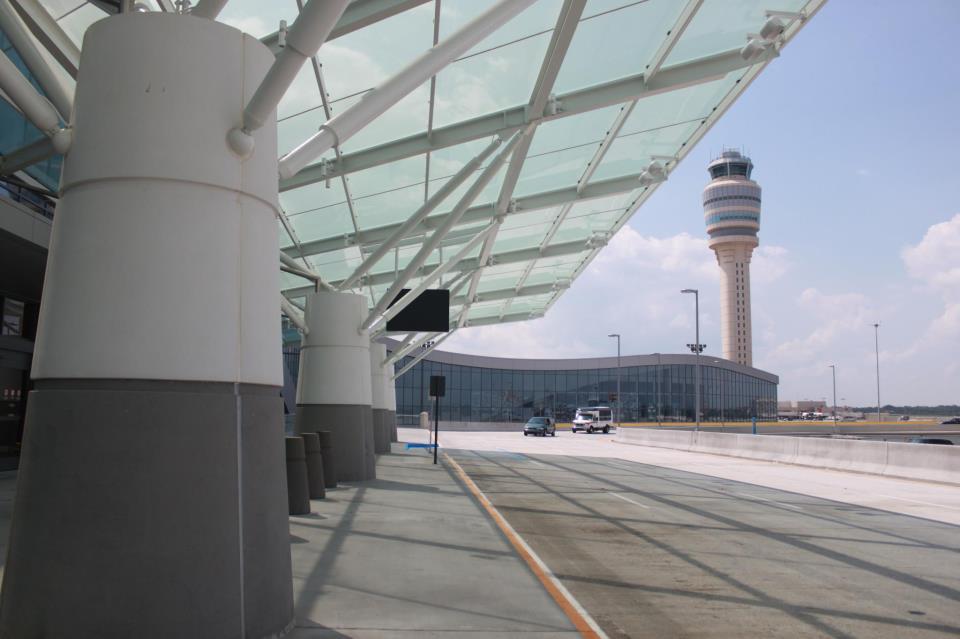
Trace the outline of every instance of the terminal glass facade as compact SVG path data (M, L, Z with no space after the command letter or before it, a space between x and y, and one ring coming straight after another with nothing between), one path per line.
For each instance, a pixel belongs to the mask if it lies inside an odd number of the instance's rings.
M433 412L433 402L429 397L429 379L432 374L446 376L446 396L441 400L440 419L446 421L483 422L524 422L532 416L553 416L560 422L571 422L577 407L605 405L617 410L617 368L558 370L519 370L476 367L422 360L396 381L397 415L415 415L423 411ZM622 422L657 422L695 421L695 365L664 364L648 366L624 366L620 370ZM776 419L776 383L734 370L703 364L703 421L747 421L756 416L759 420ZM412 358L406 358L396 367L399 372Z

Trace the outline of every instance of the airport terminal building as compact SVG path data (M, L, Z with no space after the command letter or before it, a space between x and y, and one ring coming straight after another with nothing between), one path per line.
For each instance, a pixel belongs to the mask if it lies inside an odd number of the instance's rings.
M446 393L441 403L440 416L446 427L482 429L496 425L522 423L534 416L550 416L562 423L571 421L578 407L605 405L617 411L617 357L569 359L524 359L492 357L433 350L396 379L396 409L399 424L416 424L419 413L425 411L433 415L434 405L429 395L430 376L445 376ZM620 365L621 422L694 422L696 356L687 354L622 355ZM716 422L776 419L778 376L767 372L706 355L701 358L703 421ZM295 385L299 362L299 346L290 342L285 349L285 366ZM395 362L395 372L403 372L416 356L416 352ZM387 350L392 353L400 344L388 339Z
M536 415L552 416L562 423L571 421L577 407L607 405L617 411L617 357L571 359L524 359L502 358L434 351L396 380L397 416L433 411L433 403L429 397L430 375L446 376L446 395L442 401L440 417L443 421L469 423L510 422L521 423ZM620 376L621 422L671 422L694 421L696 356L681 354L650 354L621 357ZM701 359L703 377L702 396L704 421L749 421L752 417L775 420L778 376L711 356ZM401 360L397 370L405 368L406 361Z

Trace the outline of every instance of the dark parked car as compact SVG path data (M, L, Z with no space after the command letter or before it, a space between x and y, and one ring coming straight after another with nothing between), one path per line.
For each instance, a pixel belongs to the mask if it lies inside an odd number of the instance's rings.
M523 431L524 436L530 435L539 436L545 436L549 435L555 437L556 433L556 427L553 418L547 417L532 417L525 425Z
M948 439L936 438L915 437L908 440L910 444L911 443L930 444L949 445L953 445L952 441Z
M955 417L944 420L940 423L942 424L955 424L960 425L960 417Z

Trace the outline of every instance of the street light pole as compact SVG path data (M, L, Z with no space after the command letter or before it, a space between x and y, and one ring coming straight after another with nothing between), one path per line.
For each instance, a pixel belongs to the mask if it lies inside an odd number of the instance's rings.
M616 397L617 401L617 428L621 428L621 420L622 416L621 405L622 400L621 395L621 338L620 334L609 334L608 337L615 337L617 341L617 393Z
M836 389L836 365L832 364L828 366L832 369L833 389L833 416L834 432L838 431L837 430L837 412Z
M695 322L696 328L694 349L696 356L695 398L696 431L700 431L700 421L701 403L700 399L701 391L701 373L700 354L702 349L699 339L699 310L698 289L683 289L680 293L693 293L695 297Z
M881 409L880 394L879 362L878 332L879 323L874 323L873 325L875 329L875 344L876 366L877 399L877 421L880 422L880 413Z

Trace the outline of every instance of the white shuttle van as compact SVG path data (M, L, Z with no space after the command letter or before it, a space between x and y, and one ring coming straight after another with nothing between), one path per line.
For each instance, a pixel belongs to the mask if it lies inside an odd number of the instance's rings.
M578 408L572 423L572 432L584 431L590 434L598 430L608 434L613 425L612 412L610 407L592 407Z

